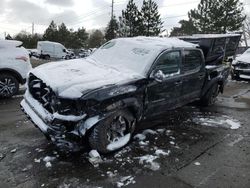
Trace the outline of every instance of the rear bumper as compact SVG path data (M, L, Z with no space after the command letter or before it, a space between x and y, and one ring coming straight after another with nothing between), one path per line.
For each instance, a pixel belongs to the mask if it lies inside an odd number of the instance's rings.
M73 151L77 151L79 150L81 146L80 145L81 137L78 132L79 131L74 129L76 129L77 120L76 122L72 122L73 129L71 131L67 131L66 126L65 128L64 123L68 123L64 120L55 118L52 114L45 110L37 101L30 97L30 94L26 90L25 98L21 101L20 105L22 110L37 128L50 140L60 149L62 150Z

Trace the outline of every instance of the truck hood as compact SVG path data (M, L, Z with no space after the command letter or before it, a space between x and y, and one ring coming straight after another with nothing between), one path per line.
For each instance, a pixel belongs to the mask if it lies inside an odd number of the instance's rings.
M48 63L40 66L36 68L30 72L39 78L48 86L60 97L67 98L79 98L85 93L92 90L110 85L117 84L117 85L125 83L134 80L139 79L144 77L130 70L123 69L125 70L121 72L113 67L102 64L91 59L76 59L78 60L58 61L60 62Z

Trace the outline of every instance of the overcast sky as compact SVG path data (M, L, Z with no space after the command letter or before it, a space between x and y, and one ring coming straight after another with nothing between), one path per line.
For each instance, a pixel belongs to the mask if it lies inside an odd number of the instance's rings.
M32 21L35 25L35 32L42 34L52 20L55 20L58 25L63 22L70 28L76 29L80 27L84 27L89 30L92 29L105 27L110 19L111 5L111 0L0 0L0 38L3 38L5 32L10 33L12 36L22 30L29 32L31 32ZM178 26L178 20L187 18L187 12L191 9L196 8L200 0L155 0L158 4L161 17L164 22L165 29L169 30L174 26ZM128 0L115 0L114 9L115 16L120 16L122 10L126 7ZM250 0L240 0L245 4L245 8L247 12L250 10ZM135 0L136 4L140 7L142 3L142 0Z

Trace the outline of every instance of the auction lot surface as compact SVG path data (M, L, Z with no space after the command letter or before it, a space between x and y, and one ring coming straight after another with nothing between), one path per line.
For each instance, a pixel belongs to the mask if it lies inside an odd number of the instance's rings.
M0 188L17 187L58 187L62 188L75 187L164 187L174 187L178 188L195 187L223 187L250 188L250 82L229 81L224 94L219 97L217 103L213 107L203 108L191 105L178 109L163 117L143 123L139 127L145 127L148 131L138 130L139 135L130 142L128 146L120 151L102 157L103 162L98 167L94 167L89 161L87 151L67 155L59 153L46 139L39 130L30 123L20 109L19 104L22 99L22 94L12 99L0 100ZM241 127L237 128L240 122Z

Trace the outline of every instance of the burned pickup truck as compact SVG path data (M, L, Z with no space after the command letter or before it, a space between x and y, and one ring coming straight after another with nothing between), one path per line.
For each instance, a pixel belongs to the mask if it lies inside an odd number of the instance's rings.
M135 38L123 38L111 40L102 46L86 59L63 61L41 65L30 72L25 96L21 103L21 107L34 124L54 143L61 149L76 150L86 144L102 153L107 153L119 149L128 143L131 138L137 123L143 120L166 112L194 101L200 100L203 105L212 105L219 92L223 92L223 88L230 71L222 66L215 66L206 68L205 59L202 51L197 44L193 44L176 38L163 38L137 37Z

